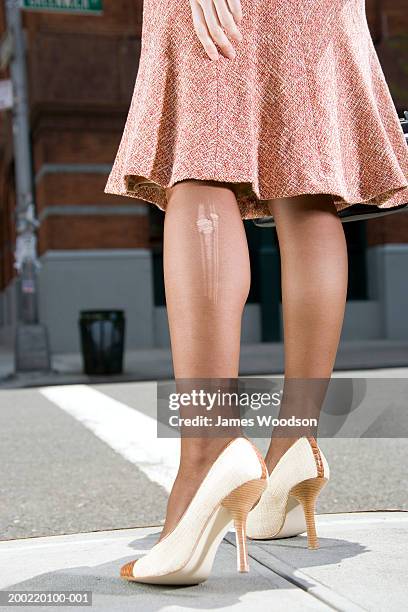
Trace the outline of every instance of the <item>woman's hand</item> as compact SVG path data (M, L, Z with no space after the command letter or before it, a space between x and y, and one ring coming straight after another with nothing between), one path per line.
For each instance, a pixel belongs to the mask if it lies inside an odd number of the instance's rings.
M236 53L227 35L233 40L241 43L242 35L238 29L237 24L241 22L242 18L241 0L190 0L193 20L195 31L207 54L211 59L216 60L219 56L217 49L215 45L217 44L225 56L231 59L235 58ZM222 28L224 28L227 34L225 34Z

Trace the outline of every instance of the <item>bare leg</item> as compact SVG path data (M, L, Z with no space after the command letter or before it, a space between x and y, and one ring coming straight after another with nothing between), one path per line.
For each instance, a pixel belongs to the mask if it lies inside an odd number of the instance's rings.
M228 187L197 181L182 181L167 190L168 201L164 229L164 271L166 298L175 378L238 378L241 325L242 314L250 286L250 263L245 231L233 191ZM214 460L227 442L228 438L211 437L195 438L181 436L181 462L178 474L169 498L166 520L161 538L172 530L180 518Z
M343 322L348 282L347 249L343 228L330 195L320 194L272 200L268 203L271 213L275 218L281 256L282 291L285 362L285 381L290 378L305 379L329 379L332 373ZM282 455L296 439L277 436L273 436L266 458L269 473ZM297 414L301 414L304 397L296 397L292 394L286 398L284 389L282 409L295 409ZM299 402L297 406L287 404Z

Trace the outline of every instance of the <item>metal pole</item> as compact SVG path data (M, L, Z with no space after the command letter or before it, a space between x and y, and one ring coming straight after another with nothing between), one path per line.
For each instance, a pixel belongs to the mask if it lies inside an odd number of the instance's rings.
M34 205L29 128L27 87L24 34L22 29L21 14L18 0L6 0L6 11L7 25L12 37L13 45L13 52L10 65L10 72L13 85L14 100L13 111L13 131L15 166L15 177L17 202L16 209L17 237L15 257L15 265L20 275L20 297L18 319L25 323L36 323L38 319L35 269L38 265L36 251L36 240L35 231L37 224L34 215Z
M19 273L18 286L18 302L16 348L16 369L43 369L49 367L49 353L46 329L38 323L38 291L37 272L39 265L37 254L36 229L39 224L35 216L31 155L28 95L26 67L26 48L19 0L6 0L6 14L7 26L12 38L13 51L10 66L10 73L13 86L14 102L12 112L16 193L16 233L15 267Z

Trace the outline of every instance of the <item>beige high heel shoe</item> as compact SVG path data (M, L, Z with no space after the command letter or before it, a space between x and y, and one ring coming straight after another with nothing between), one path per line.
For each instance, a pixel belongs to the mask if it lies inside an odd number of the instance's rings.
M236 534L237 552L237 568L240 573L249 571L246 544L246 521L249 512L259 499L267 485L267 470L262 456L253 444L245 438L237 438L230 442L220 454L210 469L176 527L153 547L144 557L126 564L121 568L121 577L130 581L154 584L188 585L201 583L209 577L217 549L233 520Z
M247 536L252 539L277 539L298 535L306 531L308 540L308 547L314 549L319 547L316 531L315 520L315 507L318 496L330 478L330 471L326 458L313 437L302 437L295 442L281 458L268 478L268 485L259 502L249 514L247 521Z

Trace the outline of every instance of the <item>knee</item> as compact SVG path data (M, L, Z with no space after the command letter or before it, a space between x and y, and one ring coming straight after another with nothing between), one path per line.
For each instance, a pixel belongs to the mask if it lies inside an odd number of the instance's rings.
M197 194L213 195L218 198L220 189L223 193L227 190L235 194L234 184L232 183L208 179L203 179L187 178L185 179L180 179L170 186L165 188L165 192L168 199L171 197L174 192L181 192L186 191L190 194Z
M313 213L324 213L338 216L334 201L332 194L302 194L296 196L272 199L267 202L268 208L278 224L278 218L289 222L292 220L295 222L307 215L309 216Z

